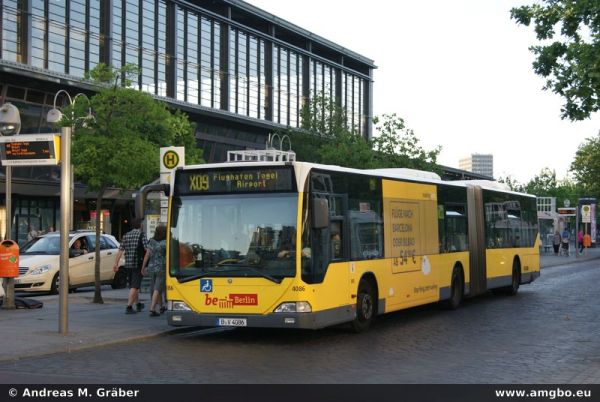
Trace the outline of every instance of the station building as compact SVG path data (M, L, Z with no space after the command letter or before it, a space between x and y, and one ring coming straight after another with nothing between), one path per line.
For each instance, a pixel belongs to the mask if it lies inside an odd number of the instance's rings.
M347 125L366 138L372 137L373 83L374 61L240 0L0 0L1 25L0 30L0 104L10 102L19 108L22 122L21 134L57 132L46 120L47 113L53 106L55 95L59 90L93 95L93 90L83 76L101 62L118 68L129 63L140 66L141 71L134 86L187 113L196 126L197 145L203 149L208 162L224 161L228 150L262 149L269 133L289 127L299 127L302 107L314 96L327 96L347 111ZM55 167L14 167L12 184L12 211L6 212L3 194L0 207L0 231L3 238L6 216L13 218L11 238L25 241L29 225L43 231L59 227L59 169ZM111 189L105 198L103 230L120 238L128 229L133 210L132 193ZM96 195L87 191L84 185L76 184L74 194L74 228L90 228ZM56 106L65 106L66 99L59 95ZM4 193L4 181L2 176L0 191Z

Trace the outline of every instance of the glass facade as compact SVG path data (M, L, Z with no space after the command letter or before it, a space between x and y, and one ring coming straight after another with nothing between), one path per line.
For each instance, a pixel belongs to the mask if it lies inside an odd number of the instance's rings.
M325 97L346 109L348 127L362 134L369 128L368 119L371 99L365 94L371 82L369 74L373 67L367 63L356 69L344 65L342 56L330 57L326 51L322 55L287 42L267 33L258 17L246 27L226 12L214 12L231 6L224 3L217 6L194 1L181 3L168 0L114 0L107 2L100 0L0 0L2 15L1 59L80 78L102 61L118 68L130 63L139 67L139 74L132 84L134 88L196 106L224 111L250 118L293 127L301 126L301 110L313 96Z

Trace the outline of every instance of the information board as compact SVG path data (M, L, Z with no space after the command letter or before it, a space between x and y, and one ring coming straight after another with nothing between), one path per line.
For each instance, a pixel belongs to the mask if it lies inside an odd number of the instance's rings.
M60 136L57 134L33 134L31 135L22 135L7 137L0 137L0 155L3 166L35 166L58 165L60 158Z

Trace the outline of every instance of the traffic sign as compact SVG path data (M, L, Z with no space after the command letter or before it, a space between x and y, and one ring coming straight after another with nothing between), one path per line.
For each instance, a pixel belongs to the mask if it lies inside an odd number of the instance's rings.
M160 150L160 182L167 185L170 181L170 173L176 168L181 166L185 166L185 147L161 147Z
M184 166L185 162L185 147L164 147L160 149L160 173L170 173L174 169L180 166Z
M581 215L582 223L591 223L591 206L589 205L583 205L581 208Z

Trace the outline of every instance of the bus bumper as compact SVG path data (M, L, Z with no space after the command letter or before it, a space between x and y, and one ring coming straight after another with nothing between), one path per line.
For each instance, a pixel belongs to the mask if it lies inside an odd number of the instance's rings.
M309 329L318 329L333 325L351 321L355 318L356 314L353 306L347 306L318 312L306 313L274 313L261 315L225 314L205 314L188 311L167 311L167 318L168 324L174 326L230 327L247 327ZM223 324L223 319L231 324L232 325Z

